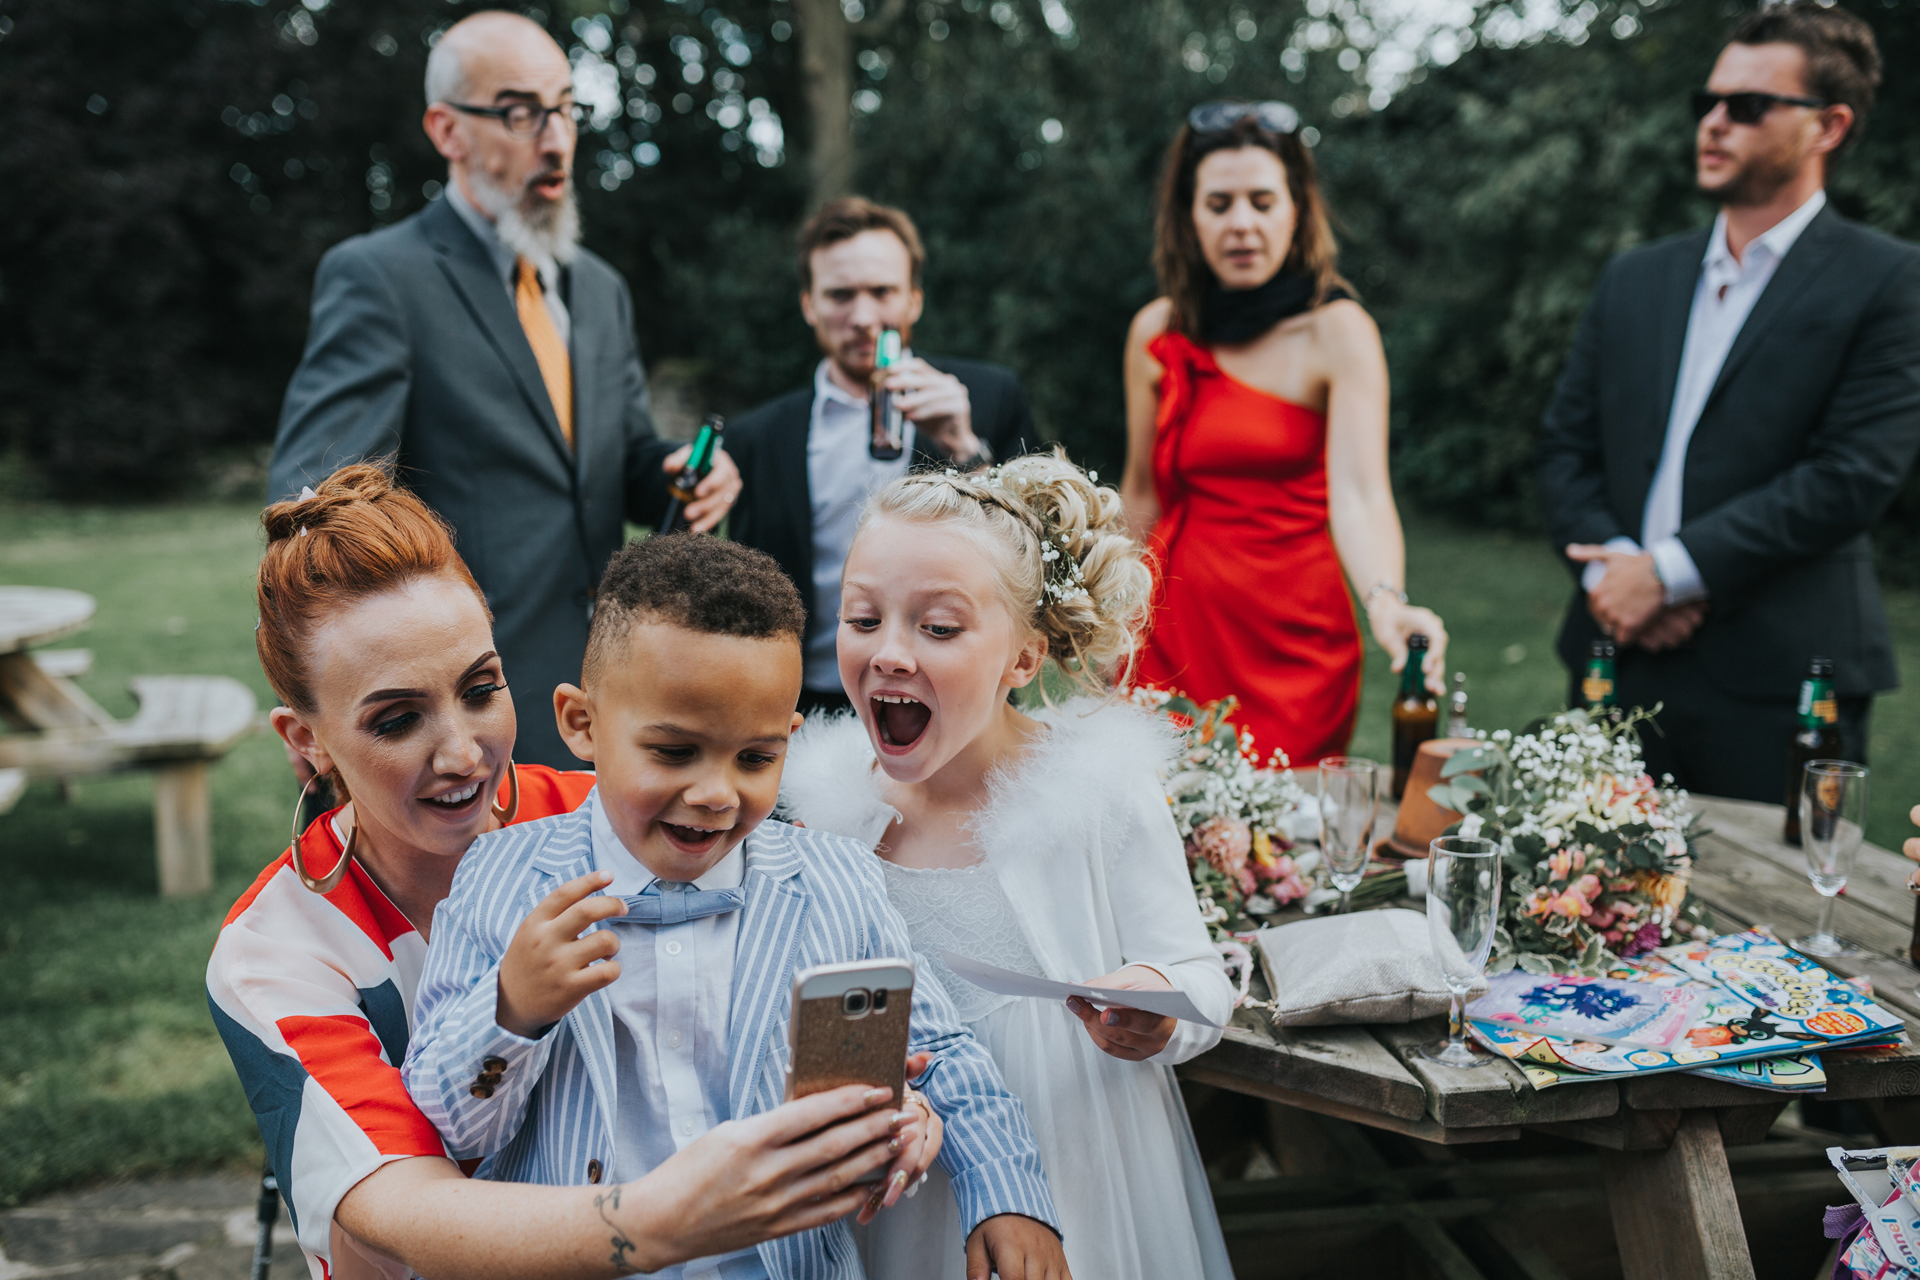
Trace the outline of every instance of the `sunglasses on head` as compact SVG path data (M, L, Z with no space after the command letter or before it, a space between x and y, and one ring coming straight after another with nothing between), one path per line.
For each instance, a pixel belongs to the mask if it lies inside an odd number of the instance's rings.
M1214 134L1226 131L1250 117L1261 127L1276 134L1291 135L1300 127L1300 115L1291 105L1276 100L1252 103L1221 100L1200 104L1190 111L1187 118L1188 127L1196 134Z
M1734 123L1742 125L1757 125L1773 107L1780 105L1822 108L1832 105L1819 99L1759 92L1740 92L1721 94L1706 90L1695 90L1691 96L1691 107L1696 120L1705 119L1720 103L1725 103L1729 119Z

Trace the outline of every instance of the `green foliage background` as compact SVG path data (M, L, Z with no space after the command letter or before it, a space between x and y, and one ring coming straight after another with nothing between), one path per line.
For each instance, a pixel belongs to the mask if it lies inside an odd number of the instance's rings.
M1022 373L1045 431L1087 464L1116 470L1123 450L1119 355L1128 318L1156 292L1148 265L1152 187L1161 151L1188 105L1211 96L1286 97L1321 134L1317 153L1345 243L1343 266L1383 325L1395 382L1394 459L1403 501L1514 529L1538 524L1528 465L1534 429L1593 281L1609 253L1706 222L1712 210L1691 193L1686 90L1700 83L1739 4L1728 0L1583 0L1558 32L1514 42L1514 10L1485 0L1462 0L1461 55L1424 60L1382 110L1369 109L1364 78L1389 7L1362 0L1288 0L1256 10L1230 0L1150 0L1124 4L1023 0L874 0L893 21L856 27L857 88L878 96L856 119L860 190L913 211L932 250L921 348L1000 360ZM419 210L444 171L418 129L420 80L430 37L469 8L457 0L150 0L0 0L0 181L11 216L0 221L0 447L25 460L30 485L53 496L122 499L202 485L209 452L263 447L303 339L313 265L329 244ZM816 355L798 317L789 241L807 200L793 7L778 0L551 0L535 12L574 53L617 69L624 109L583 136L578 159L588 241L633 280L643 356L694 370L715 407L736 411L799 383ZM1880 109L1832 184L1838 207L1898 235L1913 235L1920 205L1920 89L1904 71L1920 58L1920 5L1852 0L1878 31L1889 72ZM758 98L785 126L783 162L768 166L716 114ZM1907 570L1920 493L1911 485L1885 523L1883 546Z

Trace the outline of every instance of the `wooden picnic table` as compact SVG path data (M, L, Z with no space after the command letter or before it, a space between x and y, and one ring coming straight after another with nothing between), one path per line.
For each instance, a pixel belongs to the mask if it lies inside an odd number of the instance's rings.
M1791 1097L1683 1072L1565 1083L1537 1092L1508 1059L1470 1070L1448 1068L1419 1057L1414 1049L1445 1034L1445 1017L1404 1025L1275 1028L1259 1010L1241 1009L1218 1047L1180 1068L1183 1078L1439 1144L1510 1142L1527 1130L1557 1135L1597 1147L1625 1280L1752 1280L1754 1274L1725 1148L1761 1142ZM1700 839L1692 887L1712 910L1720 932L1767 925L1784 940L1811 932L1820 903L1805 874L1801 852L1781 842L1782 806L1695 797L1710 833ZM1825 962L1835 973L1870 977L1877 1000L1906 1019L1909 1035L1920 1041L1920 973L1905 961L1916 906L1905 884L1909 862L1889 850L1866 844L1834 912L1835 932L1863 948L1860 956ZM1856 1100L1911 1122L1920 1092L1920 1050L1903 1048L1821 1052L1829 1100Z
M248 687L226 676L136 676L129 682L140 707L133 720L116 721L73 681L92 664L86 650L51 651L37 648L87 627L96 605L86 593L58 588L0 586L0 717L15 731L0 737L0 814L12 805L29 779L61 779L137 768L155 771L154 813L159 886L164 897L205 893L212 885L208 769L255 725L256 701Z

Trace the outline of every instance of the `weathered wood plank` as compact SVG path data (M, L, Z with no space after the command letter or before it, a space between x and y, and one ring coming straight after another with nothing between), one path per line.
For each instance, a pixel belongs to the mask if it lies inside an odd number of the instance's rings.
M1613 1114L1619 1107L1619 1092L1613 1081L1600 1080L1572 1083L1537 1092L1510 1061L1495 1056L1488 1066L1471 1069L1448 1068L1420 1057L1417 1048L1445 1036L1446 1020L1442 1017L1395 1026L1375 1026L1369 1029L1426 1088L1428 1115L1443 1126L1529 1125L1555 1121L1589 1119Z
M50 675L25 651L0 654L0 717L24 733L52 730L102 731L115 723L78 685Z
M1412 1121L1426 1114L1425 1088L1363 1028L1355 1026L1274 1027L1263 1012L1244 1008L1237 1011L1219 1046L1189 1063L1257 1084L1276 1087Z
M217 759L254 728L257 704L250 689L228 677L136 677L130 683L141 702L141 710L129 721L53 729L42 733L24 733L0 737L0 768L24 768L31 778L82 776L172 762ZM0 663L15 661L39 678L38 669L19 655L0 655ZM65 686L77 694L77 686Z
M1300 1109L1442 1145L1517 1140L1522 1130L1517 1126L1446 1127L1424 1115L1414 1119L1405 1119L1378 1111L1357 1107L1220 1071L1205 1065L1207 1054L1175 1069L1180 1078L1282 1103Z
M32 658L42 671L52 678L73 679L85 674L91 668L94 655L90 649L38 650L32 653Z
M1672 1145L1664 1151L1601 1151L1601 1163L1625 1280L1753 1280L1754 1272L1717 1120L1711 1111L1697 1110L1682 1114Z
M1772 863L1804 880L1806 874L1803 850L1787 845L1781 838L1785 809L1780 805L1697 796L1696 806L1709 827L1722 839L1740 849L1745 855ZM1895 851L1866 842L1859 851L1843 899L1884 915L1898 926L1910 929L1913 919L1913 894L1905 887L1907 874L1914 865Z

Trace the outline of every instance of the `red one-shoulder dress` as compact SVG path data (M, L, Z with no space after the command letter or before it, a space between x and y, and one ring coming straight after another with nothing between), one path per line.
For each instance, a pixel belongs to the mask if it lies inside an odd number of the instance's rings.
M1277 748L1298 768L1346 751L1358 706L1362 651L1357 620L1329 529L1325 415L1251 387L1223 372L1210 352L1175 332L1152 340L1147 350L1163 368L1152 461L1161 515L1151 537L1157 560L1152 629L1138 668L1141 682L1182 692L1201 703L1236 695L1239 724L1252 730L1256 755L1263 761Z

